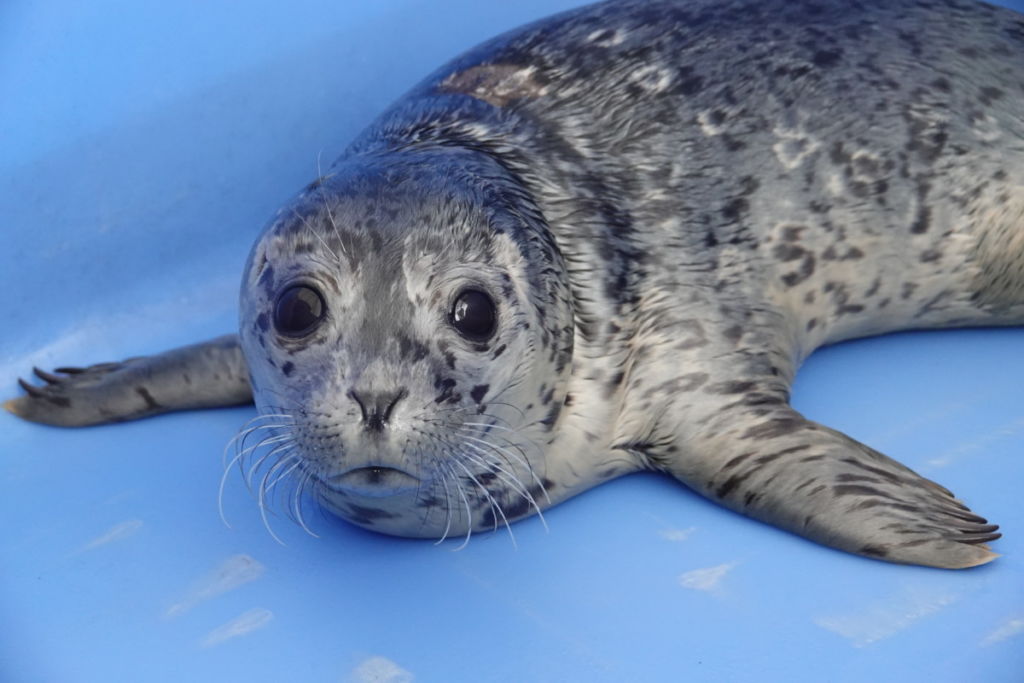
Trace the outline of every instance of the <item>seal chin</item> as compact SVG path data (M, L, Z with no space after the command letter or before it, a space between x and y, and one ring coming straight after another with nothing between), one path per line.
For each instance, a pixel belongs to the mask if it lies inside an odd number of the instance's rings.
M330 488L339 493L368 498L385 498L408 493L416 491L421 483L419 479L404 471L386 466L362 466L328 478L326 482Z

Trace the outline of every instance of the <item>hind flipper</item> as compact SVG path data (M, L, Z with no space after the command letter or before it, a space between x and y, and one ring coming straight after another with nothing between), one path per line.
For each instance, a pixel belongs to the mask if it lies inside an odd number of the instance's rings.
M85 368L59 368L53 373L34 368L35 375L46 383L41 386L18 380L26 394L3 403L6 410L29 421L60 426L84 426L136 419L171 411L245 404L252 401L247 368L236 335L228 335L202 343L173 350L153 356L133 358L121 362L100 364Z
M973 513L947 489L919 475L895 461L841 433L808 420L787 407L755 420L741 414L723 422L726 430L700 440L700 457L686 456L663 461L661 466L701 493L747 515L838 549L892 562L948 568L964 568L984 564L998 557L985 544L1000 537L997 528Z

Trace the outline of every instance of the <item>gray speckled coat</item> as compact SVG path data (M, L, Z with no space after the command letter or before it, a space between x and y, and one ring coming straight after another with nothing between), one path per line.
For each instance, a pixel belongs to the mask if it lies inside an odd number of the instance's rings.
M247 398L246 366L262 413L281 416L269 432L284 435L279 466L296 468L329 508L360 525L402 535L443 536L521 517L615 476L644 467L663 470L730 508L839 548L892 561L961 568L987 562L996 527L970 512L946 490L848 437L805 419L788 406L789 387L799 362L821 344L903 328L1024 324L1024 17L1005 9L959 0L694 1L686 2L611 2L572 11L502 35L444 66L380 117L323 177L281 212L255 247L242 290L241 346L195 346L183 356L140 361L156 379L143 380L131 364L99 372L88 396L109 415L84 407L81 384L52 375L8 407L30 419L78 424ZM305 341L282 341L268 317L282 291L300 280L318 288L331 314ZM486 344L468 345L449 329L446 312L467 281L498 300L499 329ZM367 437L366 409L346 396L387 396L390 423ZM182 370L206 378L202 392L180 390ZM210 361L210 348L231 358Z

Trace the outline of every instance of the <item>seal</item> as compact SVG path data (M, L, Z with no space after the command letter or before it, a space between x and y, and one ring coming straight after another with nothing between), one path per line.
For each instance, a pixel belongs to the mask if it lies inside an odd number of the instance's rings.
M1024 324L1024 16L967 0L885 1L695 0L605 3L570 11L495 38L439 69L383 114L328 170L274 216L252 250L242 279L239 335L124 363L36 373L47 385L21 383L26 393L5 406L26 419L62 425L95 424L179 409L255 401L260 415L239 434L237 456L262 473L261 496L284 478L354 524L394 535L441 538L509 524L612 478L639 470L660 470L731 509L833 547L888 561L956 568L988 563L997 526L974 514L948 490L844 434L807 420L789 406L789 388L800 361L822 344L900 329Z

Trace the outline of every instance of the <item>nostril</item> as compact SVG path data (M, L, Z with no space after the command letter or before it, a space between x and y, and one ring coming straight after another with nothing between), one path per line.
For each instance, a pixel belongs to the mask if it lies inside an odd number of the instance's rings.
M396 404L409 393L403 388L386 397L381 397L388 402L384 408L382 418L385 422L389 421L393 410ZM382 403L378 405L384 405Z
M360 397L358 393L353 390L350 390L347 395L354 401L355 401L360 409L361 413L361 418L363 422L366 422L367 418L366 404Z
M352 390L348 391L348 396L359 405L363 425L369 431L381 432L390 419L394 408L401 399L409 394L404 388L396 391L386 392L359 392Z

